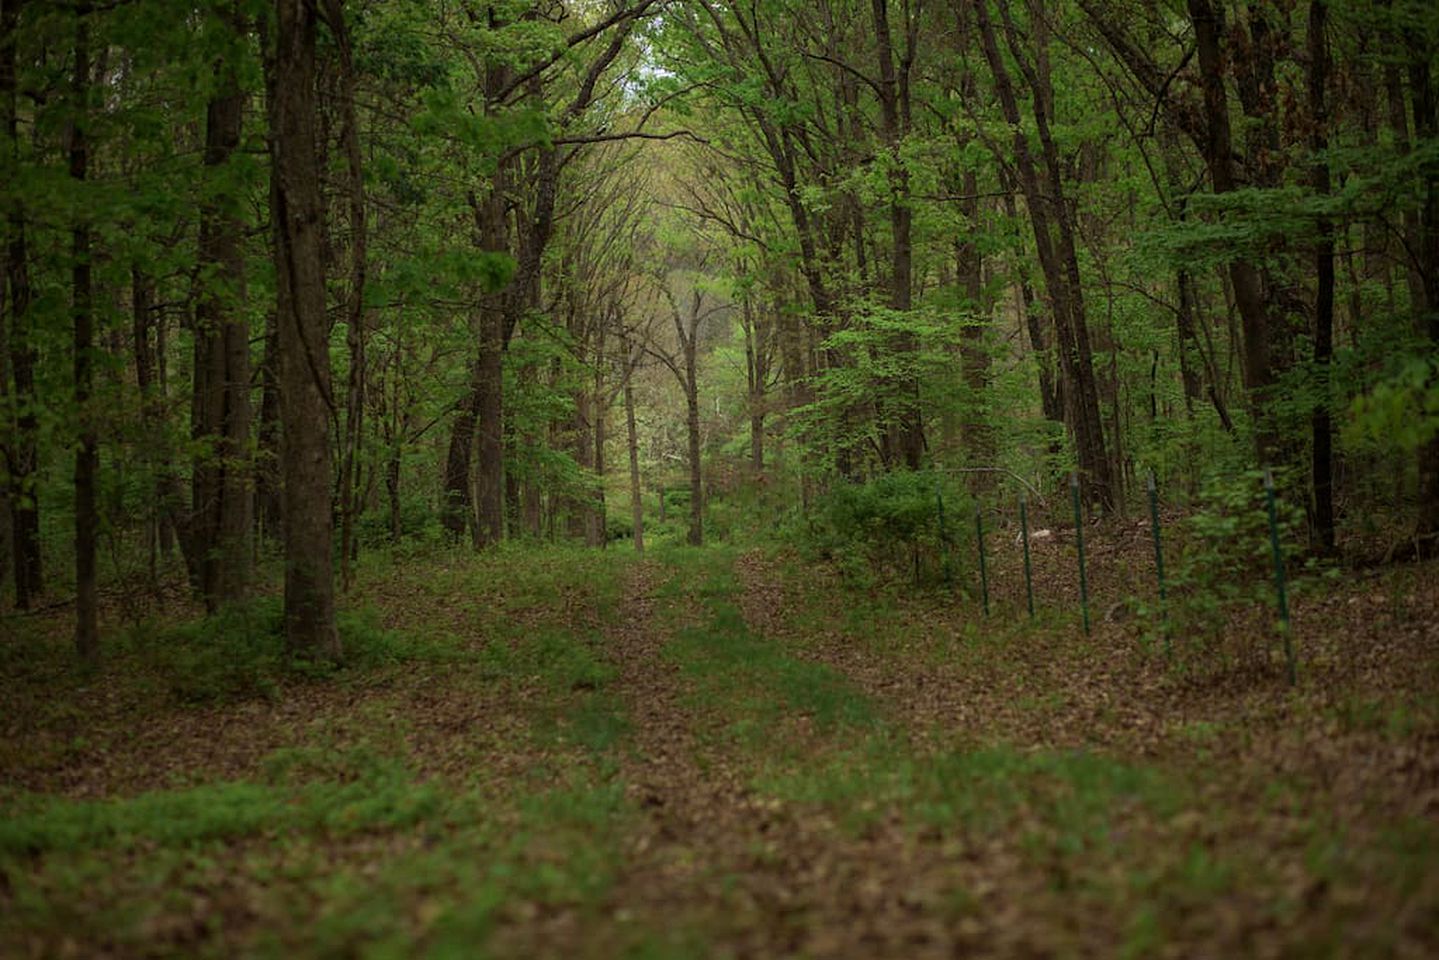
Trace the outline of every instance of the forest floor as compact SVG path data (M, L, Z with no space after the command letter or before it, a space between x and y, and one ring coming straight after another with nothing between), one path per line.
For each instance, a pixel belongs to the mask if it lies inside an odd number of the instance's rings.
M185 610L114 611L105 666L87 677L70 667L63 615L25 620L0 650L0 956L868 957L1067 956L1431 957L1439 948L1439 565L1394 567L1299 592L1293 624L1302 669L1291 689L1263 610L1242 612L1211 633L1176 632L1168 659L1145 617L1126 614L1138 549L1119 537L1095 541L1096 628L1086 637L1059 586L1064 548L1037 556L1041 617L1028 620L1010 545L996 544L994 614L986 621L972 598L936 588L848 586L834 573L773 550L657 548L641 561L622 549L509 548L483 557L452 553L370 562L351 601L376 612L345 623L355 664L328 676L297 677L275 658L271 607L200 633L171 625Z

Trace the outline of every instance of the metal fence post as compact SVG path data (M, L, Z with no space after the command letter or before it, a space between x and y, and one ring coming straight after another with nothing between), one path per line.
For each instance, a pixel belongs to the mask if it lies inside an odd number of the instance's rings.
M1035 614L1032 581L1032 574L1027 517L1027 501L1025 493L1021 490L1019 500L1019 507L1020 517L1027 605L1029 617L1033 619Z
M1170 657L1172 651L1167 608L1167 592L1164 567L1160 520L1158 507L1156 482L1154 472L1150 470L1147 480L1147 489L1151 517L1160 608L1161 628L1166 658Z
M1276 599L1285 652L1288 680L1291 686L1296 683L1296 664L1290 628L1290 619L1287 595L1286 572L1278 525L1277 514L1276 494L1271 470L1266 469L1264 479L1271 546L1273 556Z

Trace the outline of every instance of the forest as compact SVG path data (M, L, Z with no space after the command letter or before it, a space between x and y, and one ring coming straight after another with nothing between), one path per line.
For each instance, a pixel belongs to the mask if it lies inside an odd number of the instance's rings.
M1412 0L0 0L0 957L1429 957L1439 950L1439 5Z

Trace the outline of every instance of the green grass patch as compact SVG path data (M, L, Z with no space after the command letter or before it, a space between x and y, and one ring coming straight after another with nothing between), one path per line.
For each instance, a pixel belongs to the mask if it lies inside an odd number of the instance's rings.
M337 615L343 658L340 664L320 663L292 656L286 647L281 599L269 597L231 606L210 617L173 628L136 627L112 646L117 652L132 652L155 674L170 695L182 703L223 703L260 698L274 698L286 680L323 678L371 671L401 662L421 660L440 662L465 658L465 653L453 639L426 632L386 630L373 609L343 610Z
M76 801L34 796L10 797L0 829L0 870L10 897L0 916L0 946L30 943L55 953L63 943L106 944L125 953L178 956L410 956L482 956L501 916L508 911L563 906L588 910L607 893L623 860L621 849L631 814L621 780L584 766L571 766L545 786L498 797L420 780L398 760L364 745L336 756L321 747L283 751L268 758L265 782L223 783L121 799ZM237 914L242 928L225 928Z
M982 831L1025 825L1049 829L1063 847L1079 848L1103 839L1112 815L1137 806L1164 817L1180 808L1184 796L1179 787L1154 768L1133 765L1087 751L1021 751L1004 745L921 754L889 735L874 736L858 748L837 753L792 770L772 770L759 781L764 791L789 800L819 805L840 813L851 824L860 825L890 809L897 809L918 824Z
M782 646L750 631L739 609L728 603L710 603L711 615L703 625L680 630L665 651L679 663L698 700L740 724L759 722L757 732L783 713L807 716L824 732L839 727L868 726L876 721L875 707L846 677L828 666L791 657Z

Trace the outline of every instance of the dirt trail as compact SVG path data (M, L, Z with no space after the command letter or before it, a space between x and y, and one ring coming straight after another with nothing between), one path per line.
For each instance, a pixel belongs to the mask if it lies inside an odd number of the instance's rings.
M989 902L982 880L966 892L984 903L984 909L960 916L944 906L958 871L1005 854L992 850L940 849L934 838L915 834L891 820L883 820L856 837L822 814L793 808L749 790L726 749L700 741L700 719L687 701L678 666L662 654L668 631L656 622L653 589L660 572L650 563L635 567L622 616L609 646L618 670L616 689L628 709L633 728L631 748L621 765L635 806L644 813L623 874L609 901L616 922L673 932L677 943L704 947L705 955L741 957L947 957L959 950L1023 954L1023 946L996 935L996 928L1009 927L1003 905Z

